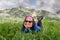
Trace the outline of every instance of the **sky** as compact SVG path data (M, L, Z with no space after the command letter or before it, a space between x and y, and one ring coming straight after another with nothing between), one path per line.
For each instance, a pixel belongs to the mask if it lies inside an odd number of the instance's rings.
M26 8L33 8L42 10L46 10L52 12L58 10L56 11L60 10L60 0L0 0L0 10L5 9L15 8L18 7L22 6Z
M28 6L34 6L36 2L36 0L0 0L0 9L12 8L17 7L18 7L23 4L23 5L27 7Z
M9 8L18 7L19 6L17 0L13 1L15 0L0 0L0 9L4 9Z
M35 5L36 1L37 0L29 0L31 5Z

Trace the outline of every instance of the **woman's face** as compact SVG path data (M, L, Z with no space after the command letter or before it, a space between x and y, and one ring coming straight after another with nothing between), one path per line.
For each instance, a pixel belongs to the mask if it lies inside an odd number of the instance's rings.
M33 22L31 21L25 21L24 24L25 28L31 28L33 26Z
M26 17L24 24L25 28L31 28L33 25L33 18L29 16L30 17Z

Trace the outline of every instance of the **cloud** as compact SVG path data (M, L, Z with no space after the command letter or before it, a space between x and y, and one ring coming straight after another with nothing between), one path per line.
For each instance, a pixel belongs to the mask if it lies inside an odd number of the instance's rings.
M0 9L4 9L8 8L6 9L17 7L21 6L26 7L30 7L29 0L0 0Z
M9 8L18 7L19 6L18 1L19 0L0 0L0 9L4 9Z
M47 10L51 12L56 12L60 10L60 0L37 0L36 3L36 8L42 10Z
M34 0L33 2L31 2L32 0L0 0L0 9L6 9L6 8L9 9L9 8L19 7L19 6L26 7L26 8L35 8L35 9L40 9L40 10L47 10L51 12L53 11L54 12L54 11L57 11L60 10L60 0ZM35 2L36 1L36 2Z
M32 3L34 3L29 0L0 0L0 9L4 9L8 8L6 9L17 7L21 6L31 8L29 7L33 7ZM35 1L36 0L34 0L34 1Z
M31 1L27 0L22 0L24 1L20 3L21 6L26 7L30 7L31 6L29 2Z
M55 4L55 0L37 0L36 3L37 7L36 5L36 8L42 10L47 10L51 12L55 10L53 10L53 5Z

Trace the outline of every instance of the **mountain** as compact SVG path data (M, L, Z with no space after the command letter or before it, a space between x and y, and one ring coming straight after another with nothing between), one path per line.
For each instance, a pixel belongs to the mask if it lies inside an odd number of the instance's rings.
M52 13L48 11L44 10L31 9L23 8L24 7L20 7L18 8L14 8L10 9L0 10L0 18L11 18L9 17L14 18L23 18L27 16L34 16L32 17L42 16L40 15L45 16L51 18L60 19L60 11L56 12L57 13Z

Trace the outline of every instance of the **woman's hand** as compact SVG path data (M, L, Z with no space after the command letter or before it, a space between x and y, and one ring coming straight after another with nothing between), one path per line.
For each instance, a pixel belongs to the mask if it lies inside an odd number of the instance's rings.
M28 28L28 26L25 22L24 24L25 28Z
M30 29L32 27L32 23L26 22L24 24L25 28Z

